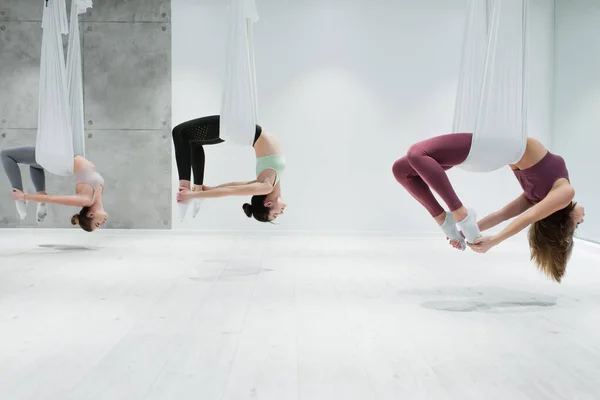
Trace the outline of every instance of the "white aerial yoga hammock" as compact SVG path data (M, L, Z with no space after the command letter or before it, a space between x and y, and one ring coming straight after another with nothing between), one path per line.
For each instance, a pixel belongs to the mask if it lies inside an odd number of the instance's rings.
M473 133L472 147L467 158L459 167L465 170L476 172L489 172L519 161L525 151L527 134L527 113L526 60L527 56L526 35L526 27L528 0L468 0L468 14L463 46L463 51L453 128L454 133Z
M255 0L230 0L229 7L229 24L228 28L226 62L220 114L220 137L226 141L240 145L253 145L254 138L257 121L257 97L254 52L253 24L259 20Z
M68 175L73 173L75 155L85 155L84 136L83 90L81 64L81 48L79 34L78 16L93 5L91 0L72 0L70 31L68 50L67 65L65 65L62 36L68 32L65 0L43 0L44 6L42 25L43 30L40 73L39 96L38 127L36 145L36 162L51 173L58 175Z
M84 14L88 8L92 8L93 4L92 0L72 0L70 23L70 32L67 57L67 70L70 110L71 110L71 125L73 137L73 144L74 154L85 157L85 133L83 89L82 63L79 24L79 14Z

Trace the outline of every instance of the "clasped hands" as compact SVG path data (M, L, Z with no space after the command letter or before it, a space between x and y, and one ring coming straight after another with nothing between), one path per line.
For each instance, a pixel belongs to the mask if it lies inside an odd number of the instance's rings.
M190 188L184 187L179 187L176 197L178 203L185 203L192 199L194 191L193 192ZM213 189L213 187L202 185L202 191L207 191Z
M482 236L474 241L472 244L467 242L467 246L468 246L474 251L478 253L485 253L497 244L496 238L493 236ZM452 240L451 239L450 244L455 248L459 248L460 244L458 241ZM464 236L461 231L461 235Z

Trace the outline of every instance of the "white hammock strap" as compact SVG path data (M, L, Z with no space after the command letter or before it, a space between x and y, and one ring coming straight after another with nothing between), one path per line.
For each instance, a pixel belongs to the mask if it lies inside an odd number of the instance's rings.
M39 97L38 126L36 145L36 162L52 173L65 176L73 171L73 153L67 87L67 81L62 39L61 33L68 33L66 22L66 6L63 0L49 0L44 9L42 25L43 29L40 74ZM66 161L67 156L71 158L70 166Z
M73 146L75 155L85 156L85 123L83 93L82 60L81 59L81 46L79 32L79 22L78 15L86 12L88 8L92 8L92 0L73 0L71 8L70 25L71 33L69 37L67 60L67 73L68 79L69 101L71 112L71 124L73 135Z
M456 105L453 126L453 132L465 132L472 133L475 129L481 95L488 43L489 27L488 21L491 14L486 1L478 0L469 0L467 17L463 41L461 63L456 100Z
M454 124L454 132L473 132L473 139L470 154L461 168L473 171L490 171L518 161L525 149L527 132L526 127L527 107L526 62L527 53L526 40L527 0L493 0L485 2L478 0L469 0L469 9L457 99ZM477 38L486 38L483 69L481 69L481 52L483 41ZM492 5L485 15L482 10L485 4ZM489 29L483 28L489 21Z
M93 6L93 1L91 0L73 0L74 5L76 6L77 12L78 15L86 12L88 8L92 8Z
M65 61L61 34L69 33L69 28L67 24L65 0L48 0L47 7L45 2L42 25L43 29L40 74L38 124L36 147L36 162L50 172L57 175L68 175L73 173L73 159L75 154L84 154L83 105L82 91L81 50L77 15L81 12L85 12L90 1L73 0L68 52L68 68ZM78 151L74 153L74 145Z
M68 26L68 22L66 8L66 0L45 0L43 3L43 7L42 28L46 28L47 24L51 24L55 27L57 27L60 32L65 35L69 33Z
M253 143L258 112L254 50L253 25L258 19L258 15L255 0L231 0L229 7L229 21L227 43L226 63L221 104L220 132L222 138L231 143L243 145L252 145Z
M528 25L527 20L529 13L529 0L523 0L522 31L522 41L523 45L522 62L522 132L524 133L525 139L528 132L528 94L529 90L528 63L527 64L529 48L529 41L527 37L528 33Z

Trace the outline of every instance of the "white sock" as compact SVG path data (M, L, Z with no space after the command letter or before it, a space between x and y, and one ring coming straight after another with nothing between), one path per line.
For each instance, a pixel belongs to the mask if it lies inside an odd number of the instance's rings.
M204 199L200 198L196 198L192 200L193 204L193 218L197 218L196 217L200 209L200 207ZM195 191L202 191L202 189L195 189Z
M458 230L456 226L456 222L451 212L446 212L445 222L440 226L444 233L445 233L449 240L455 240L460 242L460 248L463 252L466 248L465 240Z
M185 218L188 210L189 204L190 203L178 203L179 215L181 221L183 221Z
M16 206L20 219L23 220L27 217L27 202L23 200L19 200L15 201Z
M463 220L457 223L458 226L464 235L468 243L474 243L475 240L482 236L482 235L477 224L476 216L476 212L472 209L468 209L467 212L468 212L467 217Z
M48 210L47 205L46 203L38 203L37 208L37 223L43 223L46 218L48 214Z

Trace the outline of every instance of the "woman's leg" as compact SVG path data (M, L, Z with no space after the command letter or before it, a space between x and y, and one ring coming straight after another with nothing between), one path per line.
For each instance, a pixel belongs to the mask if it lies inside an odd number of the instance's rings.
M27 164L35 163L35 147L19 147L17 148L5 149L0 152L0 157L6 174L11 184L12 188L22 191L24 191L21 173L18 163Z
M189 140L185 139L183 133L183 126L179 125L173 129L173 138L175 153L176 163L178 171L179 183L179 187L183 187L190 188L191 174L191 152Z
M44 168L37 164L35 157L35 147L32 146L28 147L21 147L3 150L0 154L5 171L13 188L23 191L22 178L18 164L30 165L30 173L34 187L37 193L45 193L46 189L45 184L45 173Z
M219 136L220 116L209 116L188 121L176 126L173 130L173 138L175 150L175 155L179 178L179 190L187 189L191 191L191 177L193 169L194 181L194 190L202 190L202 186L204 177L205 159L205 155L203 145L217 144L224 142ZM179 207L182 221L187 213L188 203L180 203ZM198 212L200 201L194 201L194 218Z
M397 181L405 187L407 191L425 207L435 219L444 213L443 207L439 204L431 191L432 188L440 196L452 212L463 208L462 203L454 191L445 171L465 161L470 151L472 134L449 134L428 139L411 146L406 156L396 161L393 167L393 172Z
M444 213L444 208L440 205L427 185L410 164L407 156L404 156L395 162L392 169L395 178L409 193L414 198L430 213L433 218L437 218Z
M196 168L198 165L194 159L193 150L193 143L197 143L203 145L216 144L224 142L219 137L219 116L208 116L184 122L173 129L173 138L175 150L175 154L180 183L180 187L190 188L192 168L194 167L194 175L196 175ZM203 167L202 172L198 171L198 174L203 177ZM205 154L202 149L202 156ZM204 157L201 162L204 163Z
M45 173L44 168L36 164L34 165L30 165L30 175L35 189L38 194L46 194L46 186Z
M396 179L413 197L423 205L442 228L450 239L457 240L455 222L464 220L468 214L451 185L445 171L465 161L470 151L472 134L451 134L436 137L426 140L411 146L406 156L396 161L393 167L393 172ZM448 206L453 215L449 216L433 195L431 189L435 190Z
M466 134L449 134L431 138L411 146L406 156L411 166L427 186L435 191L442 199L453 213L456 220L459 221L466 217L466 210L453 188L447 176L446 171L457 165L459 165L465 161L469 153L473 135L465 133Z
M197 188L202 186L204 181L205 163L205 153L204 148L202 144L197 142L190 142L193 176L194 186Z
M19 164L29 165L31 177L35 188L38 194L45 194L45 173L42 167L37 164L35 157L35 146L28 146L2 150L0 156L4 168L13 189L24 191ZM26 202L17 200L16 204L17 210L21 219L25 218L27 214L26 206ZM42 222L47 215L47 211L45 203L38 203L38 222Z
M172 133L175 152L176 163L178 171L179 182L179 186L178 190L186 189L190 190L191 172L191 152L189 140L184 136L184 132L185 124L180 124L174 128ZM188 205L187 203L178 203L179 215L181 221L183 221L187 213Z
M193 180L194 184L193 191L202 191L202 186L204 182L205 164L205 153L204 148L202 144L198 142L190 142L191 148L192 165L193 175ZM199 212L201 203L202 203L203 199L197 198L193 202L193 210L192 215L194 219Z
M36 164L32 164L30 167L30 175L35 188L37 194L46 194L46 187L45 174L44 170L40 165ZM38 203L37 206L36 215L37 223L41 223L45 221L45 220L48 215L48 208L46 203Z

